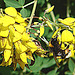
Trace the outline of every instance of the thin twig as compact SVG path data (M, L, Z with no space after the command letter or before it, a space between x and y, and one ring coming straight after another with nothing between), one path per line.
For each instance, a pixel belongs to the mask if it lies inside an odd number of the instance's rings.
M70 17L70 8L69 10L70 6L70 0L67 0L67 17Z
M31 2L23 6L22 8L24 8L34 3L34 1Z
M29 23L27 27L29 29L26 31L29 31L31 23L32 23L33 18L35 11L37 3L37 0L34 0L34 4L32 12Z

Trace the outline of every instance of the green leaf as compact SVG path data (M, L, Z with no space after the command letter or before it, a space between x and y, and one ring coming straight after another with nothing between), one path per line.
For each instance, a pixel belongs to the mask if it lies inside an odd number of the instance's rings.
M68 66L70 71L73 72L74 72L74 63L70 57Z
M38 0L38 4L42 7L44 5L45 1L46 0Z
M22 8L20 12L23 18L25 18L27 15L27 10L24 8Z
M43 63L41 67L43 68L47 68L50 67L56 63L54 59L54 58L50 60L51 59L47 58L45 59L44 57Z
M49 72L48 71L47 75L56 75L56 70L53 70Z
M33 72L39 72L41 69L41 65L43 60L44 59L38 56L36 57L35 58L35 62L33 66L30 66L30 68L32 71Z
M5 0L3 1L7 4L5 5L16 8L21 8L22 6L17 2L19 1L13 0Z
M65 72L65 75L73 75L73 73L71 72Z
M18 0L19 3L23 6L25 2L25 0Z

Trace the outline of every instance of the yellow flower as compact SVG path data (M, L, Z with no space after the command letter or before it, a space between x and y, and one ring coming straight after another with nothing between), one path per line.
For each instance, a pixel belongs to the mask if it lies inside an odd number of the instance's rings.
M15 41L16 52L19 53L25 52L27 49L20 41L16 42Z
M9 33L8 27L3 27L2 25L0 31L0 36L5 37L7 37Z
M22 69L24 68L25 64L28 64L27 59L34 60L32 54L35 52L39 55L43 57L44 57L44 53L46 53L46 51L39 46L36 45L32 38L31 36L30 38L30 34L27 33L30 33L26 31L26 28L28 24L25 20L25 19L22 18L20 13L17 12L15 8L11 7L9 7L5 9L5 13L7 14L2 14L0 17L0 51L2 54L3 58L2 58L3 60L1 64L0 65L1 66L6 66L11 65L12 62L13 64L14 69L15 71L16 67L17 64L18 62ZM41 36L43 35L41 31ZM44 32L44 29L43 30Z
M37 49L37 47L34 42L30 41L28 42L26 42L27 47L35 49Z
M64 42L68 42L73 41L74 38L72 33L70 31L66 30L64 30L61 35L61 41Z
M69 26L73 25L73 23L75 20L75 18L68 17L68 18L63 19L65 20L61 19L58 19L58 21L64 24Z
M11 7L9 7L5 9L5 13L11 16L16 17L17 16L17 12L15 8Z
M49 21L46 21L47 25L53 30L53 28Z
M70 52L66 57L66 58L73 57L74 57L74 48L72 44L71 44L69 48Z
M24 32L24 26L16 24L14 24L15 29L19 32L22 33Z
M4 57L6 63L9 59L11 54L11 50L6 50L8 49L4 50Z
M21 16L18 15L15 17L15 21L19 23L24 22L24 20Z
M40 36L38 37L41 37L44 33L44 26L42 24L40 27Z
M54 8L54 6L51 7L45 10L46 14L47 13L51 12Z
M61 29L62 28L58 28L54 33L52 36L53 39Z
M22 36L22 40L25 41L29 41L31 39L29 34L25 32L24 32Z
M14 24L15 22L14 18L13 18L9 16L5 15L3 18L3 26L6 27L10 25L10 24Z
M26 64L27 64L27 60L26 53L21 53L20 56L21 60Z
M75 27L73 27L73 34L75 37Z

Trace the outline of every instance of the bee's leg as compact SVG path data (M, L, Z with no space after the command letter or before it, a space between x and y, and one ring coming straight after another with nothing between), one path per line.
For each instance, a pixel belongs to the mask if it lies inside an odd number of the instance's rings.
M59 69L59 64L55 55L53 51L53 54L56 64L58 67Z

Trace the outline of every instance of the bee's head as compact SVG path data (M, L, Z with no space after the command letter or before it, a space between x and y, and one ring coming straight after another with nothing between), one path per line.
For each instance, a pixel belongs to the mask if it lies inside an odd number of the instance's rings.
M51 44L55 44L53 43L57 42L57 38L59 36L56 36L56 37L51 39Z

